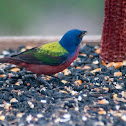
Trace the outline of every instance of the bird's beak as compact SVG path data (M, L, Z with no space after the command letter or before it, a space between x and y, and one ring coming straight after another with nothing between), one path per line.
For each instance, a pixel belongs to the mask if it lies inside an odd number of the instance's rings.
M79 34L79 38L81 38L86 35L87 31L82 31L80 35Z

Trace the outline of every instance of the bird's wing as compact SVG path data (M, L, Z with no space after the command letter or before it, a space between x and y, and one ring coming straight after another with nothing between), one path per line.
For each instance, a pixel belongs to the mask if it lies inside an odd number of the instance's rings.
M52 42L54 43L49 43L44 45L40 47L36 47L25 51L25 52L20 53L16 55L12 55L11 58L14 59L19 60L23 62L34 64L38 64L53 65L58 65L64 63L67 59L69 55L69 54L66 49L63 48L59 43L60 42Z

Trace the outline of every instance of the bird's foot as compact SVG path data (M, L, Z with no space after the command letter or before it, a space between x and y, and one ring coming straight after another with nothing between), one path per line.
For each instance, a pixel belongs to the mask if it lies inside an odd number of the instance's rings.
M40 77L42 76L36 76L38 77L38 81L42 82L43 83L48 87L51 89L53 88L51 84L50 84L45 80L42 78Z
M40 77L40 81L41 81L45 84L51 89L53 88L51 84L50 84L45 80L41 78Z

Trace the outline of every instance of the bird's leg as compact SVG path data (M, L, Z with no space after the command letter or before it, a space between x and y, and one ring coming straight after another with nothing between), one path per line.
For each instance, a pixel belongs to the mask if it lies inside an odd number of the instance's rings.
M26 72L27 71L25 67L24 68L23 66L22 71Z
M42 82L47 85L51 90L52 88L51 84L50 84L45 80L40 77L42 76L37 74L37 79L41 82Z

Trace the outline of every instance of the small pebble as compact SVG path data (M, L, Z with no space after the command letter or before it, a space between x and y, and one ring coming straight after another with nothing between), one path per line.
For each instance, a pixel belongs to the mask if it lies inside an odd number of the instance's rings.
M26 48L23 48L19 51L22 52L26 51Z
M105 110L101 110L97 112L99 113L97 114L103 115L101 114L106 115L106 111Z
M100 121L96 122L95 121L93 126L104 126L104 123Z
M66 119L60 119L60 122L64 123L65 122L69 121L71 119L68 118L64 118Z
M107 65L102 59L102 65L105 66Z
M34 104L30 101L28 101L28 105L29 103L30 108L34 108Z
M78 92L73 90L71 92L72 95L78 95Z
M105 99L101 99L103 100L98 100L98 103L101 104L109 104L109 101Z
M66 76L72 73L71 72L71 71L67 69L63 70L64 75Z
M121 63L123 64L121 65L126 66L126 60Z
M69 82L65 80L64 80L60 81L65 84Z
M29 45L28 45L27 44L26 49L32 49L34 47Z
M15 85L20 86L20 83L18 82L16 82Z
M61 90L58 92L65 93L69 93L66 91Z
M118 76L122 76L122 72L114 72L114 76L117 77Z
M82 120L85 121L87 121L88 118L86 116L82 116Z
M41 103L47 103L47 101L45 100L41 100Z
M3 53L2 51L3 55L7 55L11 54L7 51L3 51Z
M9 110L11 106L11 104L7 103L5 103L4 106L5 109Z
M37 117L40 118L45 117L41 114L37 114Z
M86 65L81 69L90 69L90 67Z
M114 94L113 97L113 99L116 99L117 98L117 94Z
M73 83L76 83L74 84L78 86L82 85L82 81L81 80L77 80Z
M70 118L72 116L69 114L65 114L64 113L63 118Z
M57 118L57 120L56 118L54 122L57 124L59 123L61 119L59 118Z
M109 89L110 88L105 87L103 87L103 90L106 90L108 93Z
M87 55L83 53L82 53L80 54L79 55L86 57Z
M93 73L101 71L101 68L97 68L93 70L90 72Z
M13 72L17 72L21 70L18 68L14 68L10 70Z
M5 74L1 74L0 77L6 77L6 75Z
M29 124L31 122L33 118L31 114L26 117L26 120Z
M99 48L94 51L98 54L100 54L100 48Z
M123 116L122 114L121 119L126 122L126 114L124 115Z
M112 67L114 63L115 62L111 62L107 64L106 67Z
M122 62L117 62L113 64L113 65L116 69L121 67L122 66Z
M15 98L12 98L10 101L10 103L14 102L18 102L19 101Z
M116 84L115 88L116 86L116 89L122 89L122 86L118 84Z
M64 113L63 118L60 118L60 122L66 122L70 120L71 116L70 114L65 114Z
M4 58L4 55L0 55L0 58Z
M118 110L120 109L120 105L116 105L115 107L117 111Z
M99 64L99 61L97 60L92 62L94 63L92 64L97 64L95 65Z
M4 121L5 120L5 116L4 115L0 115L0 120Z
M82 97L80 95L78 98L78 101L81 101L82 99Z
M18 113L17 116L19 118L20 118L25 114L23 113Z

